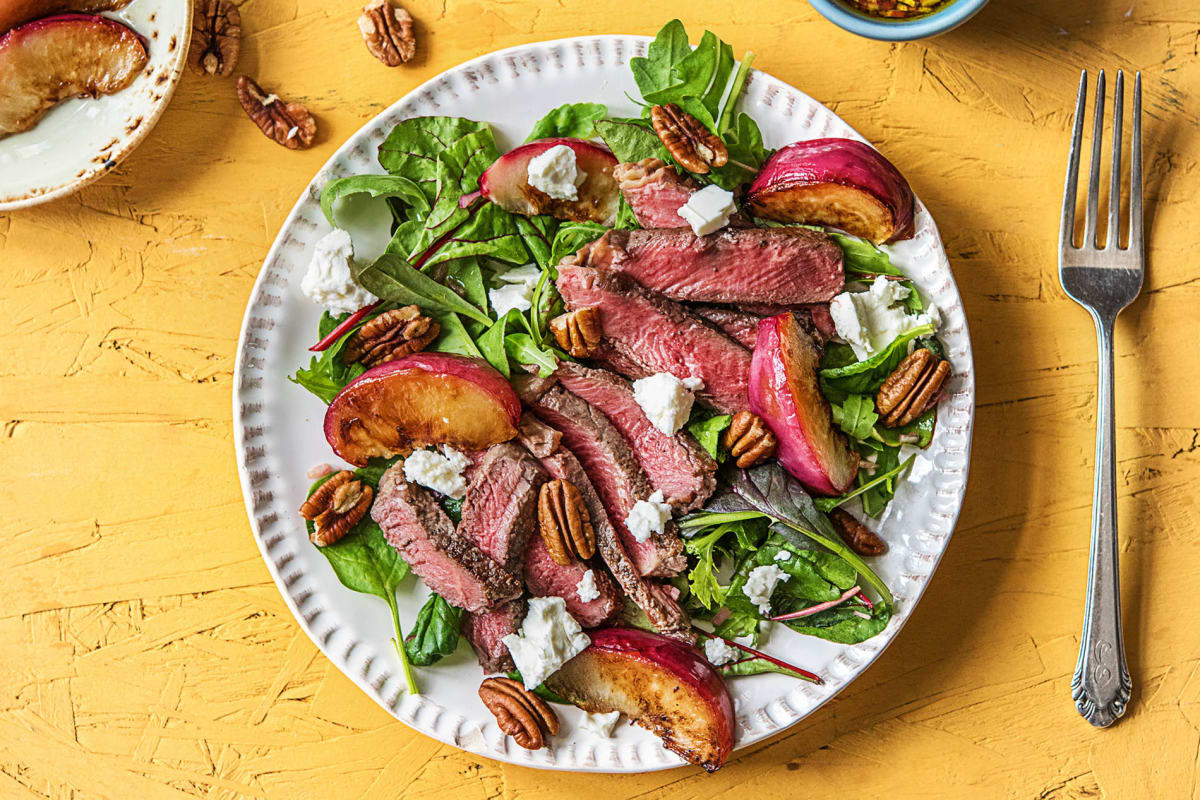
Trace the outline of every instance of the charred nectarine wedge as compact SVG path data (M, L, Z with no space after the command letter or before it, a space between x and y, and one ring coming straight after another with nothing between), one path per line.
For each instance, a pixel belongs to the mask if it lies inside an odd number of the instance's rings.
M145 67L148 57L141 38L121 23L103 17L80 14L64 14L34 21L15 28L0 38L0 136L30 129L48 109L61 100L78 95L95 96L117 92L127 87Z
M336 454L352 464L365 467L369 459L407 453L415 446L445 444L464 450L480 450L515 437L521 410L520 402L507 380L483 360L450 354L421 352L370 369L341 390L329 406L324 421L325 436Z
M658 735L668 749L711 772L723 765L733 748L734 717L732 700L722 678L696 649L676 639L634 628L605 628L588 632L593 643L545 681L550 689L590 713L620 711L638 725Z
M548 138L521 145L502 156L485 171L479 180L482 196L512 213L527 215L547 214L557 218L575 221L589 221L607 225L614 224L619 202L619 190L611 174L618 160L605 146L587 140L571 138ZM528 173L530 160L559 145L571 148L575 155L577 170L587 176L578 187L576 200L556 199L529 184Z
M777 151L764 165L748 191L746 199L754 215L778 221L824 225L836 227L879 244L912 237L914 230L914 196L907 182L898 170L877 151L860 141L841 138L827 138L793 143Z

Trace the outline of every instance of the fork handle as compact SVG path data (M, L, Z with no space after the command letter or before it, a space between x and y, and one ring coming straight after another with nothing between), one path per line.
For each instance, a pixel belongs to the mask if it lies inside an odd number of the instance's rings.
M1113 379L1114 365L1113 332L1115 316L1093 311L1099 347L1099 379L1093 511L1084 624L1077 663L1071 686L1072 695L1079 713L1094 726L1107 727L1124 714L1131 692L1131 679L1128 671L1123 643L1119 579L1115 473Z

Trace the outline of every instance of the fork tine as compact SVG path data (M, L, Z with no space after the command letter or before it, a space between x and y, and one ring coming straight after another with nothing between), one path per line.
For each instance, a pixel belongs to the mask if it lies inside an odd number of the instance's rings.
M1123 101L1123 70L1118 70L1115 83L1113 105L1112 140L1112 161L1110 181L1109 209L1107 231L1107 249L1120 249L1120 213L1122 149Z
M1087 71L1083 70L1081 74L1069 153L1069 159L1064 192L1060 236L1060 252L1074 247L1074 232L1079 160L1084 112L1086 103Z
M1089 175L1085 222L1085 231L1082 247L1086 249L1095 247L1097 234L1098 200L1100 177L1100 167L1105 99L1105 72L1100 70L1097 79L1092 140L1092 157Z
M1136 73L1132 114L1131 171L1130 220L1129 248L1138 254L1138 265L1145 264L1141 257L1144 253L1143 246L1142 168L1141 110L1142 106L1141 76L1140 71Z

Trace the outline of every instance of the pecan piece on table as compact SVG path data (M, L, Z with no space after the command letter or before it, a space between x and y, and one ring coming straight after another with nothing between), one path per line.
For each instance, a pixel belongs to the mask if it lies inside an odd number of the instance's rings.
M485 679L478 689L479 698L495 717L500 730L512 737L518 746L529 750L536 750L545 746L548 738L559 733L559 722L556 714L544 700L524 688L518 681L508 678L493 677Z
M316 121L302 104L283 101L275 95L266 93L257 83L245 75L238 77L237 90L239 102L248 115L266 136L289 149L303 149L312 146L316 135Z
M323 547L339 541L364 518L372 503L373 493L371 486L353 478L353 472L344 470L335 474L323 483L299 508L300 515L313 523L315 528L309 539L314 543Z
M910 424L926 411L935 405L939 394L950 377L950 364L925 348L918 348L907 356L883 383L876 397L876 405L885 427L896 428Z
M766 426L762 418L748 411L740 411L732 417L730 425L722 435L721 443L736 460L736 466L744 469L760 464L775 454L777 443L776 437Z
M413 18L405 9L391 5L389 0L373 0L364 7L362 15L358 18L358 26L367 48L376 58L389 67L394 67L409 61L414 57L416 50Z
M539 492L538 505L538 518L540 534L553 560L560 565L569 565L574 560L587 560L595 554L596 545L594 529L586 506L577 487L568 480L556 479L543 484Z
M677 104L671 103L664 105L656 105L651 110L651 123L657 136L676 162L689 171L698 174L707 174L711 167L723 167L728 161L728 151L720 137L708 130L697 118L681 109Z
M197 0L194 12L192 41L188 57L189 66L195 74L226 77L231 74L237 63L240 50L241 23L239 9L229 0Z
M594 307L586 307L556 317L550 321L549 327L559 345L574 358L590 357L598 345L602 335L598 309Z
M347 342L343 357L347 363L360 362L368 368L421 351L437 337L440 331L440 325L428 316L422 315L418 305L411 305L396 309L389 310L367 322L353 334Z
M829 514L830 520L842 539L855 553L865 556L875 556L883 554L888 549L884 540L849 513L840 508L834 508Z

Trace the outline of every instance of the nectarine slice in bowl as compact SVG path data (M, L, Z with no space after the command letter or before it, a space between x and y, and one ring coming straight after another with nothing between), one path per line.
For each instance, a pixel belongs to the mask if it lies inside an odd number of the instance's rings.
M365 466L370 458L406 454L416 446L447 444L462 450L480 450L515 437L521 410L519 399L505 377L483 360L457 355L423 352L377 366L348 384L330 403L324 419L324 433L335 453L353 465Z

